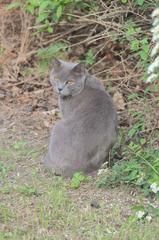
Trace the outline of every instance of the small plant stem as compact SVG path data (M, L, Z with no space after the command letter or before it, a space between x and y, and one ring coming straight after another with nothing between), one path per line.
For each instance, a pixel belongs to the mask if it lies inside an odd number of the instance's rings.
M139 154L134 151L129 147L130 151L140 158L143 159L146 164L159 176L159 172L152 166L152 164Z

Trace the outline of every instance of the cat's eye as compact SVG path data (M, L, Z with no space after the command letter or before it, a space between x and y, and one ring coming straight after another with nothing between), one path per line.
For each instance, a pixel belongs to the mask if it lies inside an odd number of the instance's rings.
M65 84L72 85L74 84L74 81L69 80L65 82L67 83Z

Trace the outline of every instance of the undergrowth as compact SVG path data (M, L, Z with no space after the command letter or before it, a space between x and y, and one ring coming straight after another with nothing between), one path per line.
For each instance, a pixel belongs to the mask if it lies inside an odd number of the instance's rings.
M140 145L132 142L129 145L124 148L123 154L127 161L123 161L116 164L109 171L106 175L101 177L100 181L98 182L98 186L101 187L115 186L124 183L139 186L146 196L154 194L159 198L159 188L156 193L151 187L153 183L156 183L158 187L159 185L159 151L158 149L144 148Z
M30 36L35 38L54 39L48 41L48 44L44 43L36 46L36 51L32 54L37 57L37 61L39 62L40 74L46 72L52 59L57 56L67 59L71 51L76 51L74 46L85 46L85 51L78 55L77 60L84 61L89 66L100 63L102 57L104 60L103 50L107 50L107 45L103 40L105 39L107 43L113 43L119 51L118 56L121 60L125 58L124 53L131 55L130 59L132 67L137 68L139 72L139 76L143 76L148 65L149 61L150 38L145 32L150 26L150 21L149 16L152 10L156 5L158 1L132 0L116 0L112 1L112 10L108 10L111 6L109 2L107 4L94 1L84 1L78 0L74 1L70 0L41 0L37 1L33 0L24 1L15 1L7 5L6 8L9 12L18 9L24 11L33 17L30 28L32 32ZM64 29L68 30L68 35L62 30ZM61 55L61 50L67 54ZM143 12L146 19L146 23L143 16ZM40 59L45 59L45 63ZM95 48L95 52L91 50ZM67 53L67 49L71 50ZM146 75L145 73L144 79L146 79ZM124 16L121 18L121 13ZM117 51L112 49L112 52Z
M17 71L17 77L27 68L27 76L35 75L38 80L37 73L41 76L45 76L48 72L49 65L54 57L76 61L83 61L90 69L94 73L106 80L106 85L110 85L112 89L119 89L122 93L125 99L126 107L131 124L120 128L119 143L113 148L113 156L115 156L120 148L122 155L122 159L100 176L98 183L98 187L114 187L121 184L125 184L137 187L147 196L159 199L159 169L158 128L155 124L156 119L152 117L150 109L154 103L158 106L159 103L156 97L159 85L156 83L152 86L145 86L143 79L146 80L146 70L150 61L149 54L151 47L151 35L150 33L151 21L150 15L153 9L158 5L158 1L146 0L116 0L112 1L50 0L28 0L24 1L14 1L6 6L8 13L24 12L26 19L20 18L21 24L24 28L24 20L30 21L27 27L21 30L22 33L29 31L28 36L20 35L17 39L17 43L16 47L10 43L11 52L16 53L20 60L20 53L24 61L14 64L11 60L11 68ZM8 150L0 149L0 155L4 154L7 159L11 159L11 154L16 156L17 161L20 161L21 157L27 155L25 142L20 142L11 146L11 152ZM40 193L34 184L30 185L25 184L18 188L18 193L27 198L32 197L41 197ZM76 174L71 181L70 188L76 190L86 180L84 176L80 174ZM8 50L5 45L8 39L1 30L0 56L3 57ZM139 213L141 220L145 220L148 213L152 211L151 207L147 209L139 205L136 209ZM0 181L6 178L10 170L0 161ZM9 212L5 206L0 205L2 219L7 222L9 217ZM138 110L138 106L149 100L150 102L148 109ZM37 210L38 214L42 214L44 219L48 222L43 206ZM125 229L130 227L129 223L124 228L121 239L127 239ZM137 102L133 110L129 103L133 104L134 98ZM139 220L136 216L129 220L132 223ZM32 156L37 154L34 149L28 154ZM51 212L49 219L54 215L51 202ZM59 218L59 206L57 206L57 215ZM14 30L17 29L11 19ZM137 239L134 232L133 239ZM157 216L158 210L154 209ZM9 28L7 24L6 33ZM0 234L0 239L4 239ZM150 119L150 123L146 122ZM53 199L57 203L57 199Z
M114 157L119 148L121 148L122 156L123 160L117 162L114 166L101 176L98 182L98 187L109 187L116 186L120 184L128 184L133 186L137 186L146 196L150 196L155 197L159 199L159 160L158 137L158 131L156 127L152 127L150 122L150 126L154 130L152 131L148 128L148 124L145 120L145 113L151 110L149 108L142 111L144 112L139 111L131 110L131 116L129 117L133 119L133 124L127 132L121 128L119 136L119 143L114 147L113 152Z

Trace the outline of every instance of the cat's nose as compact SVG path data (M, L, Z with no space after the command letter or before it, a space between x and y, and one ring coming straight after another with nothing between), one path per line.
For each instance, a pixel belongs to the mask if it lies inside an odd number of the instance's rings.
M59 92L62 91L62 88L58 87L58 90Z

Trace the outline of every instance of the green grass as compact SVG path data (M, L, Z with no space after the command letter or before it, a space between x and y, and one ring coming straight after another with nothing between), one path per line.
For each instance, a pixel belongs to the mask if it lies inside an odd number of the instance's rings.
M125 240L129 239L134 240L141 239L145 240L150 239L157 239L159 232L157 225L159 219L155 219L150 223L138 223L129 221L129 215L124 217L122 212L125 207L120 204L121 199L117 199L112 195L112 199L108 202L102 197L107 193L96 188L91 178L80 185L78 190L72 190L71 185L71 181L58 177L53 176L50 172L45 171L42 166L38 163L39 157L27 153L33 153L23 140L14 144L9 145L7 149L1 147L1 165L0 169L2 185L0 189L0 240L18 240L22 239L39 240L83 239L100 240L108 240L114 239ZM100 208L97 209L90 206L90 200L94 197L91 192L89 192L93 185L93 194L96 194L100 202ZM86 190L85 200L80 197L80 192ZM118 189L111 189L112 193L118 195ZM27 163L28 155L30 160ZM125 190L123 188L123 197ZM125 192L126 196L129 193Z
M121 239L127 240L125 239L139 240L143 239L144 240L150 240L148 239L158 240L159 232L158 223L159 225L159 219L157 219L156 222L150 223L136 223L130 224L128 223L123 225L120 232L120 235L119 239Z

